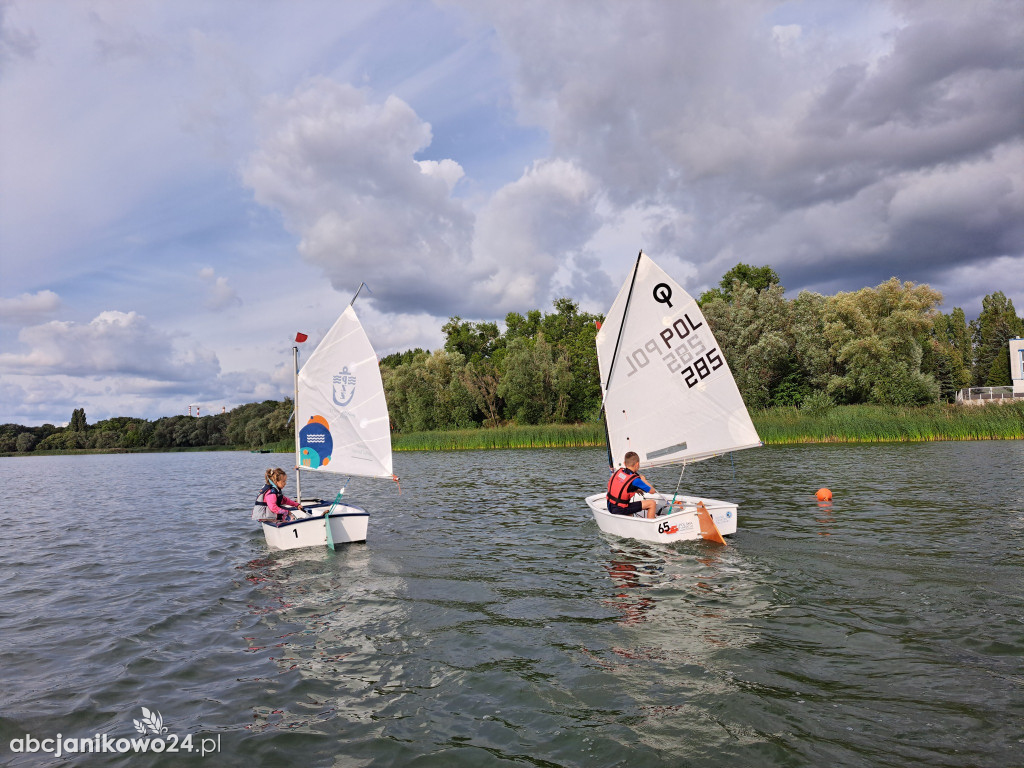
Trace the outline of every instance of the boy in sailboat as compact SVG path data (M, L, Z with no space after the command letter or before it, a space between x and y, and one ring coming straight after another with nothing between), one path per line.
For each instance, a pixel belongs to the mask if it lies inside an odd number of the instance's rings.
M613 472L608 484L607 499L607 510L613 514L652 518L656 516L657 501L653 499L632 500L634 493L655 493L655 490L638 471L639 465L639 455L631 451L626 453L623 462L624 466Z
M280 468L265 470L265 485L257 496L252 513L252 519L263 521L282 521L290 519L292 509L304 509L300 503L287 497L283 493L283 488L287 481L287 474Z

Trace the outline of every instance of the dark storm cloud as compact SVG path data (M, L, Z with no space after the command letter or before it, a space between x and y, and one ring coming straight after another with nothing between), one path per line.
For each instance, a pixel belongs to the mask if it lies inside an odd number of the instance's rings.
M736 262L772 263L790 289L829 284L851 290L896 276L932 284L959 299L955 269L1019 262L1024 249L1024 3L1012 2L867 4L864 17L880 9L892 15L868 29L825 28L810 23L772 26L776 5L753 3L551 4L551 24L535 29L538 3L491 3L487 15L517 68L520 113L551 131L557 153L570 158L598 180L609 200L620 207L657 205L670 211L644 239L651 252L682 255L697 266L698 280L711 285ZM1024 269L1003 277L1010 290L1024 294Z

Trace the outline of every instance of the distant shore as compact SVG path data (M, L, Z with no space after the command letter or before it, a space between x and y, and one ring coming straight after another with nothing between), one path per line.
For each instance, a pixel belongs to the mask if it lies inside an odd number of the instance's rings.
M808 413L795 408L775 408L753 413L752 419L764 445L781 445L831 443L875 443L980 440L1024 439L1024 401L1003 405L972 406L938 405L905 408L867 405L837 406L818 413ZM605 445L604 427L599 421L581 424L512 426L393 434L393 451L471 450L539 448L597 447ZM4 453L0 456L63 455L103 453L139 453L222 450L280 453L293 453L294 442L286 440L256 449L242 446L214 446L178 449L82 449L20 453Z
M42 450L27 452L0 452L0 458L11 457L77 455L108 454L146 454L161 453L227 451L273 452L279 451L258 451L242 446L211 445L207 446L156 448L90 448L74 449Z

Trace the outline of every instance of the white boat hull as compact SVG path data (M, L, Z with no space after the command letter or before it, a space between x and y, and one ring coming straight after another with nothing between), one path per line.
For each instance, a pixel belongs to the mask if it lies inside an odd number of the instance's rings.
M284 550L327 545L326 524L323 513L330 508L330 502L321 502L313 505L303 502L303 506L310 514L303 516L302 512L294 513L299 515L298 519L280 523L274 522L261 522L267 544L272 548ZM366 541L368 527L369 513L358 507L346 504L337 504L329 517L332 537L335 545Z
M664 494L652 494L644 497L656 499L659 505L659 515L653 519L611 514L607 509L605 492L585 498L600 529L604 532L621 537L661 543L701 539L696 507L697 502L703 502L722 535L727 536L735 533L737 529L738 506L732 503L710 499L686 496L675 496L675 511L668 515L662 514L662 509L672 501L672 496Z

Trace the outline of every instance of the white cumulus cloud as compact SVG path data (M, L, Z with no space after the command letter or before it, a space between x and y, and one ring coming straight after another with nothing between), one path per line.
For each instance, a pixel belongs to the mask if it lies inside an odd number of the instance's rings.
M29 350L24 353L0 353L0 364L11 374L64 374L74 376L130 375L149 380L178 382L195 381L217 377L219 365L215 354L195 345L186 339L176 338L154 327L142 316L134 312L104 311L86 325L68 321L55 321L21 329L18 339Z
M300 237L299 251L307 261L322 268L336 289L350 293L363 281L370 285L377 305L389 312L498 316L513 309L523 310L546 304L553 297L555 272L569 263L600 225L594 212L594 185L590 175L566 160L538 161L487 201L478 216L452 193L464 171L454 160L415 160L416 155L431 145L431 128L404 102L393 95L378 103L369 91L319 77L304 84L289 97L272 99L267 104L262 142L245 167L244 177L260 203L280 211L288 228Z
M0 298L0 321L16 323L24 323L36 321L58 310L61 306L60 296L51 290L42 290L32 294L24 293L16 297L10 298Z

